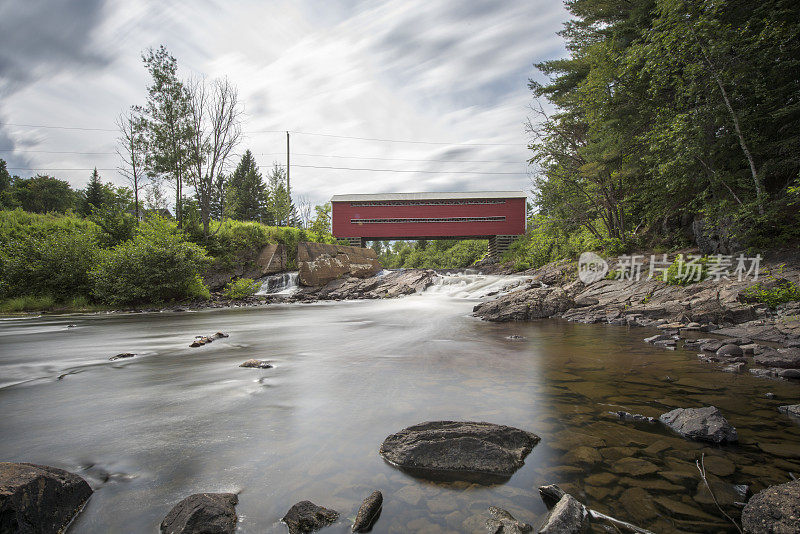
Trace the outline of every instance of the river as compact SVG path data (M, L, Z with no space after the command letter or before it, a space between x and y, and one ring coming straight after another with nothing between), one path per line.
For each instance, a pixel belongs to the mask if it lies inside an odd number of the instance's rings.
M642 343L651 330L547 320L493 325L470 316L475 302L508 281L496 277L450 277L425 293L393 300L277 305L191 312L49 316L0 320L0 459L55 465L83 475L97 491L69 531L80 533L153 532L174 503L194 492L239 492L240 532L286 532L279 519L294 503L306 499L341 512L340 522L322 532L346 532L361 500L376 488L384 493L384 508L374 532L482 532L487 506L503 506L517 518L537 526L547 513L536 487L556 482L592 508L658 532L732 532L703 491L694 461L703 453L722 501L737 483L757 489L789 480L788 472L800 472L800 427L775 410L778 405L798 402L798 388L792 384L718 372L687 351L668 351ZM462 483L435 483L413 478L386 464L376 452L385 436L418 422L444 419L480 420L520 427L543 437L519 471L505 484L490 486ZM717 405L740 433L738 446L714 447L681 439L658 424L622 422L607 413L618 409L654 417L675 407ZM220 331L231 335L201 348L188 347L194 336ZM273 369L239 369L240 362L253 358L270 360ZM110 362L108 357L126 351L137 357Z

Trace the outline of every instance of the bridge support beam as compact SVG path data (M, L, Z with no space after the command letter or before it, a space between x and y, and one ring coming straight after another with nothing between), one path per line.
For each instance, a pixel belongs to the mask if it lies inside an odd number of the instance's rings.
M358 237L349 237L345 239L347 240L349 245L351 246L365 248L366 244L366 240L364 238Z
M507 251L510 245L518 236L512 235L496 235L490 237L489 240L488 251L489 257L495 260L499 260L501 255Z

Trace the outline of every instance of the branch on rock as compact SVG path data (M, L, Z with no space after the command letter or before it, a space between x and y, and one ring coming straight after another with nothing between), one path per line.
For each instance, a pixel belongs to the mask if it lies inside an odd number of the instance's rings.
M624 521L617 519L587 507L583 505L586 511L591 519L604 521L610 524L619 531L631 532L635 534L654 534L653 532ZM539 493L548 510L554 507L557 502L567 494L558 485L552 484L539 487Z

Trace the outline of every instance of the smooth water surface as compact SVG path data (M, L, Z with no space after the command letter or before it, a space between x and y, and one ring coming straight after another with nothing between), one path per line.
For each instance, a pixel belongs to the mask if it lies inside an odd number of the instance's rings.
M361 500L376 488L384 493L384 510L373 532L483 532L486 508L493 504L536 526L547 514L535 488L556 482L595 509L659 532L718 532L731 530L704 491L694 463L702 452L719 500L738 500L733 484L749 484L752 491L789 480L788 472L800 472L800 427L776 410L779 405L800 402L794 384L723 373L697 361L693 352L664 350L642 343L649 330L545 320L531 323L491 324L470 316L475 296L496 292L497 280L478 276L474 281L454 279L421 295L392 300L283 305L180 313L118 314L7 319L0 322L0 459L56 465L83 475L97 490L69 532L88 533L153 532L174 503L194 492L239 491L240 532L286 532L279 520L293 503L306 499L341 512L341 521L323 532L347 532ZM519 471L505 484L490 486L462 483L435 483L413 478L387 465L376 452L385 436L417 422L444 419L480 420L520 427L543 437ZM741 444L719 448L682 440L657 424L635 424L612 418L607 412L619 410L656 416L675 407L717 405L740 432ZM204 347L188 348L194 336L223 331L231 335ZM269 359L274 369L245 369L237 365L250 358ZM107 358L121 352L136 352L136 358L110 362ZM525 340L506 339L514 333Z

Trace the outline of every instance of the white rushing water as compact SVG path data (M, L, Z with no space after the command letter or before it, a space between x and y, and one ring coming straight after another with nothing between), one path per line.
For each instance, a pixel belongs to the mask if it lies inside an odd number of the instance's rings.
M443 295L457 298L474 299L481 299L501 294L511 290L528 281L530 278L525 276L491 275L483 275L471 270L467 270L459 273L441 274L437 277L433 285L427 289L424 293Z
M269 294L276 295L288 295L294 293L299 289L298 282L298 272L287 272L273 275L263 278L260 290L255 294L260 295L265 295Z

